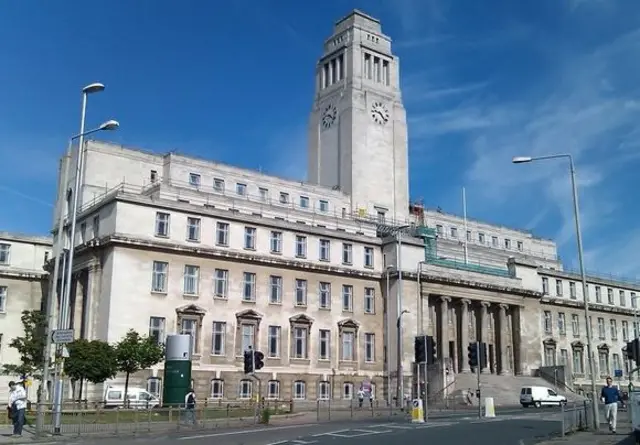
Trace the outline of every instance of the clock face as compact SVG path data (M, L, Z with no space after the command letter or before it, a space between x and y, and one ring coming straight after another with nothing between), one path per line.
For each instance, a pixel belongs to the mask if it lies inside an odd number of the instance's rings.
M389 119L389 112L385 105L381 102L376 101L372 103L371 110L371 116L374 121L375 122L381 125L383 125L387 123Z
M337 117L337 110L335 106L330 104L323 111L321 120L323 128L327 129L331 127L335 121Z

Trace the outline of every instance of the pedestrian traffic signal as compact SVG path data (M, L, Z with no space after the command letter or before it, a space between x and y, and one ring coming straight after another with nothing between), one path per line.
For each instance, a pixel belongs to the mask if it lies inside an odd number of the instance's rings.
M426 341L426 352L427 356L426 361L428 365L431 365L437 362L437 351L435 341L433 337L434 336L427 336Z
M263 353L259 351L254 351L253 358L254 358L253 365L253 369L256 371L262 369L264 366L264 361L263 363L264 357L265 357Z
M477 368L479 364L479 355L478 344L475 342L471 342L468 346L468 357L469 361L468 362L470 367L473 368Z
M414 342L414 363L423 363L427 362L427 336L423 335L419 336L416 336Z
M249 374L253 372L254 370L254 357L253 352L252 350L248 350L244 352L244 372L245 374Z
M627 359L632 360L637 364L640 362L640 339L637 338L627 343L625 352Z

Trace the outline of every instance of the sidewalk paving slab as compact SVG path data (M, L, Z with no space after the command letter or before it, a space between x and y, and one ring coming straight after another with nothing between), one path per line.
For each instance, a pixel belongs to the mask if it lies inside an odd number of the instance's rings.
M626 433L618 432L617 434L613 434L606 432L600 432L596 433L590 432L579 432L563 437L558 437L540 442L535 445L636 445L635 436L631 433Z

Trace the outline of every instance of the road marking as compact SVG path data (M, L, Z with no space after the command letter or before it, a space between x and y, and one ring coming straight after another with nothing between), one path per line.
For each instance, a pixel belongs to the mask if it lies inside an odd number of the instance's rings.
M334 435L342 433L347 432L350 430L348 429L342 429L344 430L339 430L327 433L323 433L312 435L312 437L319 437L327 435Z
M215 437L231 436L235 435L250 434L263 432L270 431L277 431L309 427L313 426L317 426L319 424L308 423L310 424L290 425L277 427L263 428L259 428L246 430L218 433L190 436L180 437L176 440L190 440L206 438Z
M279 445L284 444L290 441L286 440L281 440L283 441L273 442L265 445Z
M395 429L407 430L414 429L414 427L406 425L388 424L386 425L380 425L380 427L390 428Z
M298 440L291 440L290 442L303 445L310 444L318 442L317 440L310 441Z
M416 426L412 429L422 429L438 427L442 427L454 425L456 425L458 424L454 422L451 422L447 423L439 423L429 424Z

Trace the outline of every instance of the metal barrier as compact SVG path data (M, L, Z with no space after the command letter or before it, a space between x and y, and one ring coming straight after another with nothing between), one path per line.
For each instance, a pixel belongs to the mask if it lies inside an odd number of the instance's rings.
M592 418L591 420L592 413L590 403L589 401L583 401L581 402L570 402L566 405L562 405L561 410L561 435L571 434L580 431L586 431L592 426Z

